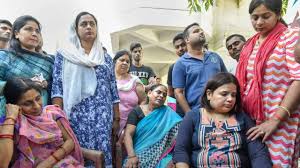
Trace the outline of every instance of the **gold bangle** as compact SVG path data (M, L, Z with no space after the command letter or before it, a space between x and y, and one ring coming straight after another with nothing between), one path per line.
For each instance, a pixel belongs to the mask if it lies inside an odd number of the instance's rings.
M136 157L136 155L131 155L133 156L128 156L128 160L129 159Z
M59 159L53 154L51 156L56 160L54 161L59 162L61 160Z
M10 120L9 119L14 121L14 123L16 123L16 119L12 117L6 117L5 121L6 120Z
M63 158L66 157L67 153L66 149L62 146L59 148L62 149L64 153Z
M291 114L290 112L286 107L278 105L280 106L277 107L283 110L288 113L289 118Z

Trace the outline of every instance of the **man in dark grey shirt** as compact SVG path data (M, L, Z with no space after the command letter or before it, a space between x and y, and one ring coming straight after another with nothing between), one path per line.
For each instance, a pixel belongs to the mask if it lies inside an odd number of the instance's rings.
M154 77L156 76L152 68L148 66L143 65L141 60L142 60L143 53L142 52L142 47L140 43L132 43L130 46L130 50L132 55L133 61L129 71L130 73L131 74L139 77L139 78L145 86L145 90L148 91L151 86L155 84L155 79Z

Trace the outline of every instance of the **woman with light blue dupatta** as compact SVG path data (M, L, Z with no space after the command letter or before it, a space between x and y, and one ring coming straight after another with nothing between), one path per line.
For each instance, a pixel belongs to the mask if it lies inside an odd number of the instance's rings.
M167 87L163 85L159 84L160 85L153 85L148 92L149 102L147 105L142 105L138 106L130 113L128 117L127 124L125 132L124 142L128 155L124 161L123 167L130 168L136 167L155 168L163 168L167 167L172 164L172 154L175 143L179 125L182 119L178 114L169 107L164 105L166 99L167 93Z
M51 85L52 77L52 72L53 68L54 58L49 55L37 53L36 49L41 41L41 26L37 19L33 17L28 15L18 17L13 24L12 31L12 36L10 41L8 50L0 50L0 123L3 123L5 118L5 106L6 102L4 97L2 91L8 79L16 77L29 78L36 82L40 85L42 89L41 94L43 101L43 105L47 105L50 101L50 94L49 85Z

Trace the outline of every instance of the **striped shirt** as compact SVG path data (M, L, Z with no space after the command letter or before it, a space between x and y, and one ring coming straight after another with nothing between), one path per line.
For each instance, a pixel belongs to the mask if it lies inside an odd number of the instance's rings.
M263 104L263 109L266 119L271 118L275 113L278 107L281 103L288 90L289 87L294 80L300 80L300 64L295 62L294 52L295 44L299 38L298 34L298 30L293 29L289 29L284 32L274 50L267 61L263 78L262 88ZM295 168L298 167L298 162L300 141L300 131L299 127L300 121L300 111L299 109L293 113L285 122L284 121L268 140L266 143L268 146L272 161L274 165L273 167L291 167ZM247 69L247 78L246 95L250 87L251 80L253 79L254 73L254 59L259 48L258 44L256 44L248 62Z

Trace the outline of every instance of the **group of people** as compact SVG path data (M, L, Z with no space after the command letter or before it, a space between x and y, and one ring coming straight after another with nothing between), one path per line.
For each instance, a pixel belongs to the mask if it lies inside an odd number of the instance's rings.
M143 50L141 43L132 43L128 50L118 51L112 59L103 48L98 31L98 22L93 14L86 12L79 13L71 26L68 44L59 48L54 56L47 54L42 48L43 43L40 23L34 17L26 15L17 18L13 24L5 20L0 20L0 61L0 85L1 89L0 106L0 167L42 167L101 167L101 158L92 155L92 151L101 151L104 155L104 166L133 168L138 167L176 167L180 168L197 167L297 167L300 148L300 112L299 108L300 96L300 54L299 29L288 28L281 16L282 0L252 0L249 7L249 13L253 27L257 33L247 40L241 34L234 34L226 38L226 47L230 56L237 61L237 68L229 73L221 57L208 49L204 31L197 22L189 25L182 32L174 37L173 43L178 60L169 68L167 86L162 85L151 67L142 64ZM176 100L176 106L172 108L164 104L171 97Z

